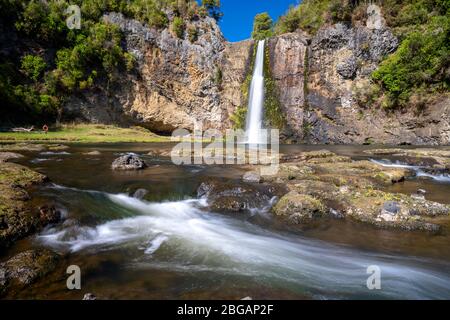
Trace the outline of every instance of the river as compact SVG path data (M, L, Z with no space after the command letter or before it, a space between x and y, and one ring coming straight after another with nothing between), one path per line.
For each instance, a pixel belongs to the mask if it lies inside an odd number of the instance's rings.
M36 236L20 241L7 251L7 257L28 248L48 247L65 255L63 261L56 270L26 290L13 293L13 298L56 299L80 299L85 292L92 292L100 298L113 299L240 299L248 296L260 299L450 299L450 243L449 226L436 236L424 233L381 230L372 227L341 220L323 220L317 226L301 227L288 226L271 217L270 208L241 215L227 215L208 212L204 200L196 198L196 190L200 183L209 177L221 177L239 180L244 172L241 168L232 166L174 166L170 160L145 155L152 149L170 148L165 144L111 144L93 145L73 144L65 152L45 153L24 153L25 157L20 162L49 176L52 182L32 190L34 204L53 202L63 212L64 220L62 224L48 228ZM387 189L409 194L421 187L428 191L427 199L450 204L450 185L447 181L410 179ZM395 160L388 157L371 157L363 153L367 146L281 146L283 153L325 149L357 159L370 159L377 161ZM149 165L148 169L138 172L113 172L110 167L113 160L122 154L131 152L141 155ZM78 265L82 271L82 292L66 290L65 269L70 265ZM370 266L378 266L382 272L382 290L368 290L366 283ZM135 199L129 195L141 188L149 191L144 200ZM100 155L86 155L93 150L100 151Z

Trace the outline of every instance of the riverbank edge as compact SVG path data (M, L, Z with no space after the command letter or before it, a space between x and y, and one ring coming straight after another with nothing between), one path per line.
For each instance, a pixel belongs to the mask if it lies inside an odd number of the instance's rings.
M49 130L47 134L39 130L28 132L0 132L0 143L17 143L21 142L38 143L46 142L51 143L159 143L170 142L170 137L166 137L158 135L142 127L120 127L112 125L96 124L66 124L59 127Z

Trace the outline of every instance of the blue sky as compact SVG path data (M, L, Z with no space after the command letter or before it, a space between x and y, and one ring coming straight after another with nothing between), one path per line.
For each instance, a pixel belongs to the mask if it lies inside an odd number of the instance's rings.
M253 26L253 19L256 14L264 12L268 12L275 22L279 16L285 13L292 4L298 4L299 0L221 0L221 6L224 16L220 23L222 31L227 39L232 42L239 41L250 38Z

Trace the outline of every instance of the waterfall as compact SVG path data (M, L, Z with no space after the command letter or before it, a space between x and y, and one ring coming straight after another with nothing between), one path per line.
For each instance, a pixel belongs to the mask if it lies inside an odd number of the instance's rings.
M265 142L261 134L263 115L264 93L264 54L265 40L258 41L257 53L252 80L251 84L247 117L246 122L246 126L247 144L260 144Z

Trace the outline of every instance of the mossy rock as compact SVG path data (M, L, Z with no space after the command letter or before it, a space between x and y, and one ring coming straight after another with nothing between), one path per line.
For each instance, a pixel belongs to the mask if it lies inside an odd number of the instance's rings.
M281 198L277 205L273 208L273 212L278 216L285 218L292 223L299 224L310 221L313 219L323 217L326 213L326 208L322 202L316 198L309 195L299 193L295 191L291 191L291 192Z

